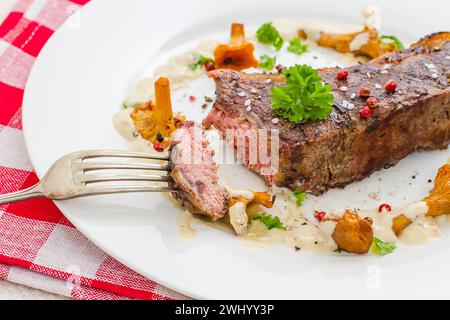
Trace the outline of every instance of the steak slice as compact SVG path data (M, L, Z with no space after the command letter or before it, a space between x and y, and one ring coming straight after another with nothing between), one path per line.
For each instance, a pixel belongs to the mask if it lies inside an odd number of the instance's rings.
M270 87L284 85L284 79L278 75L258 74L247 74L229 70L218 70L208 73L216 82L217 97L212 110L203 123L207 127L214 126L224 134L226 130L240 128L246 131L253 129L278 129L280 142L278 171L274 174L264 176L267 182L282 187L297 188L318 195L331 188L340 187L364 178L380 168L391 166L414 151L447 147L450 141L450 89L449 85L450 67L450 33L438 33L427 37L409 48L380 57L369 62L347 68L350 77L345 81L335 79L339 69L331 68L319 70L320 77L333 86L335 105L328 119L295 124L280 119L278 123L270 102ZM364 86L371 89L372 95L378 99L380 104L369 119L362 119L357 112L365 103L365 98L351 96ZM394 79L398 85L395 93L387 93L384 89L385 82ZM260 166L250 164L249 168L261 174ZM251 102L251 112L247 108L249 98ZM249 165L247 158L243 160Z
M174 192L173 196L185 206L192 213L205 215L214 220L222 218L227 212L227 194L225 189L218 184L219 179L217 171L219 169L213 159L213 151L206 140L201 127L193 122L189 121L184 123L181 127L174 132L172 138L172 144L169 151L171 162L171 175L179 190L178 192Z

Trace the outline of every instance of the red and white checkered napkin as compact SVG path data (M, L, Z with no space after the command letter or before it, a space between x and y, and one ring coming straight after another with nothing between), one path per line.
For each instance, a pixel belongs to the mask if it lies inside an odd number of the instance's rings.
M95 246L86 238L68 221L51 201L42 198L14 204L0 206L0 278L78 299L181 299L185 297L137 274L115 260ZM31 68L40 50L59 25L89 0L18 0L10 13L0 26L0 193L8 193L28 187L37 182L37 178L30 164L24 144L21 119L21 107L25 84Z

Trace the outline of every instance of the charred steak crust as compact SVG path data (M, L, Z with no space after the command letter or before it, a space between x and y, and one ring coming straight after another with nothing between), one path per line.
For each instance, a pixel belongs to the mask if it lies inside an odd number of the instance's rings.
M360 180L381 168L393 165L414 151L444 148L450 143L450 112L449 84L450 68L450 37L440 33L421 41L420 45L386 55L366 63L347 68L349 76L347 81L336 80L338 69L330 68L319 70L320 75L325 81L333 86L333 94L335 98L335 107L327 120L293 124L281 119L278 124L273 124L272 119L276 117L271 107L270 98L270 87L284 85L284 80L277 75L257 74L247 74L229 70L216 70L208 74L215 80L217 91L217 98L210 114L204 122L206 127L213 125L222 131L226 129L219 123L214 123L213 114L219 112L240 122L244 121L254 128L280 129L280 150L279 171L272 177L266 177L267 181L281 187L298 188L317 195L321 194L330 188L342 187L354 181ZM358 113L359 108L365 104L365 99L358 97L351 99L351 95L364 86L370 88L373 96L378 98L380 106L374 109L372 117L362 120ZM384 89L384 84L391 78L399 84L395 93L387 93ZM244 105L246 99L251 99L252 111L248 113ZM355 108L349 108L347 103L354 104ZM440 37L439 42L434 41L434 37ZM426 46L428 40L434 47ZM342 90L342 86L348 87L346 91Z
M193 130L202 130L201 126L191 121L187 121L178 129L174 133L172 137L172 144L169 150L169 156L171 160L171 170L170 174L173 179L173 185L179 190L171 195L192 213L205 215L214 220L220 220L227 212L227 194L225 188L219 185L218 181L217 164L212 160L213 153L203 134L201 134L201 141L197 141ZM195 155L201 156L201 163L197 163L192 160ZM190 152L184 153L182 148L189 148Z

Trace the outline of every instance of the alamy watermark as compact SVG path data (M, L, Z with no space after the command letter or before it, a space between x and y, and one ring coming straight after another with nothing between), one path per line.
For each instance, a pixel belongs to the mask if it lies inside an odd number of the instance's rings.
M278 172L280 143L279 134L279 129L274 129L270 130L264 129L227 129L222 136L213 134L207 135L207 142L201 128L194 127L192 132L183 132L179 139L178 154L171 159L175 164L194 165L201 165L209 162L212 157L218 165L243 163L263 175L272 175ZM211 149L204 148L206 143L210 143ZM211 153L206 152L210 150Z

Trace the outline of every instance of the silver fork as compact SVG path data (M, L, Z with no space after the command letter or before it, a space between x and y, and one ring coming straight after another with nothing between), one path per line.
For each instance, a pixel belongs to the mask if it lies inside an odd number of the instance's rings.
M4 195L0 195L0 204L10 203L38 197L43 197L55 200L63 200L89 196L121 193L142 192L174 192L176 189L169 174L170 165L168 157L136 152L128 152L108 150L93 150L73 153L62 157L54 163L39 183L27 189ZM133 184L119 184L115 182L133 182ZM130 161L131 159L141 161L141 162ZM108 157L112 161L105 161Z

